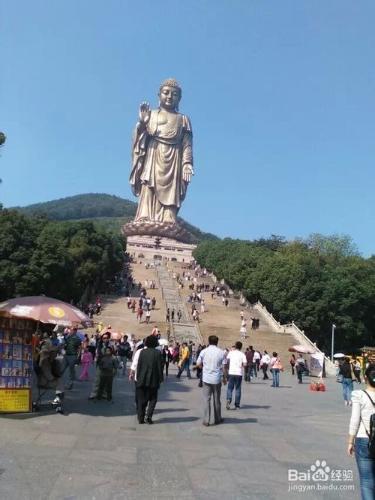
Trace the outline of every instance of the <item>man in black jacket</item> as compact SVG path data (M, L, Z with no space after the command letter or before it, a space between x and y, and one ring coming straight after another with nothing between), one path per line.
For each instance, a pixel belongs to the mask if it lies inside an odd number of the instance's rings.
M157 402L158 390L163 379L163 366L161 352L155 348L159 345L156 337L152 335L145 339L145 347L140 353L137 366L136 377L136 393L138 421L141 424L145 423L145 415L147 423L152 424L152 417ZM146 407L147 409L147 417L146 414Z

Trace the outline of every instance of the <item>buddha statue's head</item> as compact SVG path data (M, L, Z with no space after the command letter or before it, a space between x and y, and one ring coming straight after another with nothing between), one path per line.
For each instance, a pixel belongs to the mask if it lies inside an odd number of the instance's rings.
M181 99L182 90L178 82L174 79L167 79L160 85L159 94L158 93L159 99L160 107L165 109L168 111L178 111L178 105Z

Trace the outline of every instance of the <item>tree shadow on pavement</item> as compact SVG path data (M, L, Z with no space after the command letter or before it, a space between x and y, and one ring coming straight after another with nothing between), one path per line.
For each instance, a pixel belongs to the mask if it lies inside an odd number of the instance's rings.
M243 418L245 419L238 418L224 417L224 422L220 425L230 424L234 424L253 423L257 423L259 419L255 418Z
M271 405L251 405L243 404L245 405L241 405L241 409L267 409L271 408Z
M166 408L158 409L158 407L156 407L155 412L155 414L165 413L182 412L186 411L190 411L190 409L186 408ZM168 401L170 401L169 399Z
M195 421L200 420L200 417L190 416L186 417L164 417L155 421L155 423L176 423L191 422Z

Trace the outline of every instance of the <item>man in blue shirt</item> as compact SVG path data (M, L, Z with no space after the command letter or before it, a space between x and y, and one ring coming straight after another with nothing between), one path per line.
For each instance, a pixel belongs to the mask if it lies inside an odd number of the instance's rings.
M217 347L218 341L218 336L212 335L208 337L209 346L200 352L197 362L197 366L203 368L202 378L203 384L203 393L205 402L203 426L209 426L211 413L211 398L213 395L214 423L219 424L223 422L221 415L221 400L220 402L222 380L225 385L226 381L223 377L223 364L226 353Z

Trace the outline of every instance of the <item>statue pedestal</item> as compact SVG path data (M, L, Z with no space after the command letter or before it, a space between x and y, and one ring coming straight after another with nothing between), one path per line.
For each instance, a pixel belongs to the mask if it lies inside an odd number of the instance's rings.
M128 254L137 258L143 258L153 260L168 260L188 263L194 260L192 253L196 246L196 245L175 240L171 238L145 235L131 235L127 237L127 250Z

